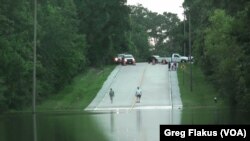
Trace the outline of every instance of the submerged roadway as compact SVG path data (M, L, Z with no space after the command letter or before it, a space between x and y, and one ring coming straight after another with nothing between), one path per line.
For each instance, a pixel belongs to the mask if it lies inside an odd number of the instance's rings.
M159 64L138 63L135 65L131 65L123 66L119 65L114 69L105 82L95 98L84 111L100 113L103 114L92 114L98 124L100 125L100 129L108 136L109 140L116 141L158 141L160 133L159 134L160 125L167 124L180 124L181 120L181 115L182 103L181 101L176 71L169 71L167 65ZM136 103L135 92L138 85L142 91L141 103ZM110 88L114 89L115 95L112 103L108 94L110 89Z

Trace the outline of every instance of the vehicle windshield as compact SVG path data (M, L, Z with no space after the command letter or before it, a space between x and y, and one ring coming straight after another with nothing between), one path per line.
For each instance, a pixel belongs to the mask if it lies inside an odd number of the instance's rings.
M124 54L119 54L118 56L119 58L123 57Z
M153 55L153 57L157 58L161 57L158 55Z
M131 55L124 55L124 58L133 58L133 56Z

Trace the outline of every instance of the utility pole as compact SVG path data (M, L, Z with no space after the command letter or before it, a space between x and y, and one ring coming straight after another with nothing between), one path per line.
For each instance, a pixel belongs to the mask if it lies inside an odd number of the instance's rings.
M183 19L184 27L183 31L184 33L184 40L183 51L184 55L183 53L184 57L186 54L186 43L185 30L185 7L184 10L184 21ZM184 79L184 67L182 71L183 71L183 86L185 81Z
M192 54L191 39L191 15L189 10L189 57L190 71L190 89L191 93L193 89L192 82L192 65L191 58Z
M184 47L183 45L184 56L186 56L186 42L185 38L186 40L185 35L185 8L184 11L184 21L183 19L184 25Z
M33 49L33 96L32 107L33 105L32 110L33 108L32 112L35 113L36 111L36 60L37 62L36 58L37 59L36 55L36 51L37 37L37 0L34 0L34 41L32 42L34 42L33 46L34 44Z
M33 117L33 140L36 141L37 141L37 132L36 111L36 67L37 57L36 55L37 51L36 53L37 37L37 0L34 0L34 39L33 43L34 41L33 52L33 98L32 105L33 105L32 107L33 111L32 109Z

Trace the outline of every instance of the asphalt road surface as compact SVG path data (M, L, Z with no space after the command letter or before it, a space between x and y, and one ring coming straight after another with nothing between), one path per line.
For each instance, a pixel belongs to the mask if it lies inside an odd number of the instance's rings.
M85 110L91 112L104 113L102 114L95 114L93 115L100 127L110 140L119 141L159 141L159 135L160 125L167 124L180 124L181 120L181 114L182 104L180 96L176 71L168 71L168 66L160 64L137 63L136 65L118 66L112 72L95 98ZM136 103L135 93L137 86L141 86L142 94L141 101L140 103ZM110 87L115 91L115 95L112 103L109 94Z

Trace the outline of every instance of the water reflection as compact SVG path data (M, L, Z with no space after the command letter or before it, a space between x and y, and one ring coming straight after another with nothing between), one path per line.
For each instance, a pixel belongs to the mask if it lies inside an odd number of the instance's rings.
M36 113L33 113L33 141L37 141L37 124Z
M110 127L111 130L110 130L112 134L114 131L114 112L111 112L110 115L110 125L111 129Z
M140 134L141 129L141 125L142 121L141 116L141 110L138 109L136 112L136 123L134 124L137 124L137 130Z
M169 109L151 109L147 110L139 109L135 109L131 110L120 110L118 114L111 113L109 114L104 114L96 116L95 117L96 122L102 126L101 130L108 136L110 141L126 141L130 140L134 141L157 140L159 139L159 128L161 124L170 124L174 123L177 124L181 124L181 112L180 110L172 111ZM106 129L110 129L107 133ZM174 120L172 119L174 116Z
M219 112L218 114L218 109L217 106L214 110L214 118L215 122L213 123L218 124L220 123L219 118L219 114L218 116Z
M182 110L182 119L181 124L216 124L214 125L223 124L248 124L250 123L249 116L250 118L250 113L246 111L242 111L229 108L207 107L209 108L186 108Z
M250 122L248 112L227 109L213 108L201 108L199 109L185 109L181 110L177 109L170 110L132 110L129 112L121 112L118 114L114 112L90 114L82 113L62 113L40 114L42 113L34 114L18 114L0 115L0 140L3 141L63 141L86 140L97 140L122 141L135 140L139 141L152 140L159 140L159 125L164 124L249 124Z
M170 112L172 113L170 113L168 118L169 120L169 124L173 124L173 109L170 109Z
M99 125L94 122L93 123L92 114L80 113L38 113L34 114L28 113L24 113L20 114L14 114L0 115L0 141L73 141L80 140L78 141L85 140L100 140L105 141L106 138L99 126Z

